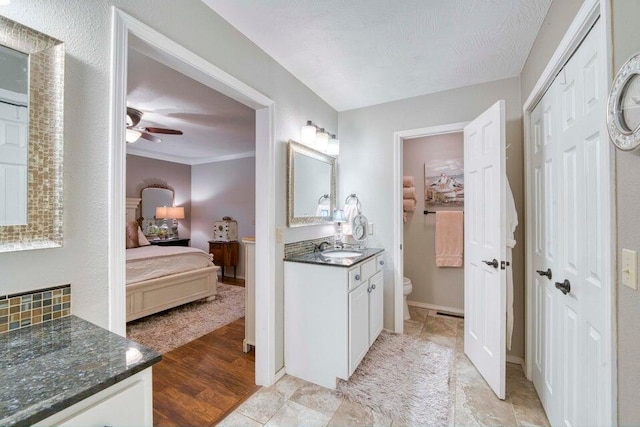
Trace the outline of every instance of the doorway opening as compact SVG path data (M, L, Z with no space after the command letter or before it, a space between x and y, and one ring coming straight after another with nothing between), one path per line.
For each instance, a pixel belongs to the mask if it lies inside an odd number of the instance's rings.
M275 247L272 243L271 230L275 230L274 121L274 101L132 17L114 7L113 12L110 155L109 224L109 281L110 287L109 326L112 331L124 335L126 328L125 248L122 243L126 220L125 191L126 150L125 145L127 86L127 66L129 38L135 38L141 45L149 48L154 60L254 110L255 114L255 205L260 207L259 215L255 211L255 276L256 299L263 302L256 307L255 356L255 383L259 385L269 385L273 383L276 375L274 362L275 350Z

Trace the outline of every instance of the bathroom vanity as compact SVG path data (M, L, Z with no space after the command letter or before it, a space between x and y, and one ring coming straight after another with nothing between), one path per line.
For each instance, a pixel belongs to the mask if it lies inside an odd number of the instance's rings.
M383 326L383 295L384 289L383 274L384 256L383 249L364 249L355 251L345 250L339 251L327 251L285 257L285 290L284 295L285 313L285 364L287 373L325 387L335 389L337 378L346 380L352 375L382 330Z

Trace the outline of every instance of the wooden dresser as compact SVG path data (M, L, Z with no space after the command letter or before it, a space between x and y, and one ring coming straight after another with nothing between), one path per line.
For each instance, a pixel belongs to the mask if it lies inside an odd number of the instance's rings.
M213 256L213 263L216 265L221 267L222 271L222 277L225 278L225 267L234 267L234 278L236 278L236 269L239 259L239 248L240 246L238 241L232 241L226 242L209 240L209 251Z

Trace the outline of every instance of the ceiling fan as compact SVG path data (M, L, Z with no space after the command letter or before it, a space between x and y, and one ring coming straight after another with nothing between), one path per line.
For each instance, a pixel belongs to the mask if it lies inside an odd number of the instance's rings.
M182 131L174 129L151 127L137 127L141 120L144 113L134 108L127 107L126 124L127 125L126 132L126 143L132 143L136 141L140 138L146 139L150 141L158 143L163 141L159 138L151 133L161 134L178 135L183 135Z

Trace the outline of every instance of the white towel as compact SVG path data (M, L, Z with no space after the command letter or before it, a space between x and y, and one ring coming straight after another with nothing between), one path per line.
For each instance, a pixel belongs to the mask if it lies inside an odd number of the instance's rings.
M507 329L506 331L507 347L510 351L512 344L512 338L514 322L514 317L513 302L514 298L513 279L513 269L512 250L516 244L514 233L518 225L518 216L512 192L508 181L506 178L506 213L507 217L506 242L506 260L510 266L506 273L507 285Z
M352 235L352 223L353 219L358 213L358 209L356 204L348 204L344 206L344 210L346 221L343 225L343 235Z

